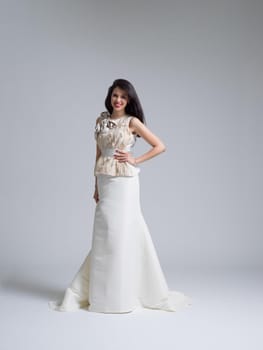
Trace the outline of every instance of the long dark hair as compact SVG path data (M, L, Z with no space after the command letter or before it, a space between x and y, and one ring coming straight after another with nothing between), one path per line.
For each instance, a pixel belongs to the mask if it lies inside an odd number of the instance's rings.
M146 122L143 110L138 96L134 87L128 80L122 79L116 79L113 83L108 89L108 93L106 98L105 101L105 106L109 113L112 114L113 110L113 108L111 104L111 97L113 90L117 87L123 90L128 94L128 98L129 100L126 106L125 111L127 114L138 118L142 123L146 124ZM135 136L140 137L138 134Z

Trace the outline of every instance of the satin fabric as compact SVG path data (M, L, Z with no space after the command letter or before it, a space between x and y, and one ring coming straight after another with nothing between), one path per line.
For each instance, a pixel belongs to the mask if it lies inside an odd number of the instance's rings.
M130 312L138 308L144 308L159 309L169 311L175 311L192 304L192 299L181 292L169 290L167 283L158 258L149 230L142 213L140 203L140 190L139 175L131 177L112 176L104 174L98 174L97 180L99 195L99 201L96 206L93 227L92 244L90 250L66 291L62 300L48 302L51 308L58 311L74 311L82 308L92 312L115 313L121 313Z

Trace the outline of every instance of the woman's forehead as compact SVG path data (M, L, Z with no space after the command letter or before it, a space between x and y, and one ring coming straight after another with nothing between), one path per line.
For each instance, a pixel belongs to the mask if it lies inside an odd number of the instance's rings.
M118 87L115 87L113 91L115 93L123 94L124 95L128 95L126 91Z

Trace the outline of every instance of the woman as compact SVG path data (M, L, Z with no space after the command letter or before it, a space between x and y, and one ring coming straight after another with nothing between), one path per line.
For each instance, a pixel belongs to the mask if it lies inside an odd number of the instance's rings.
M96 160L94 169L95 181L95 189L93 197L96 202L95 216L93 226L92 247L70 285L66 290L63 300L59 302L49 302L51 308L60 311L71 311L83 308L93 312L114 313L123 313L130 312L138 308L146 308L176 311L183 307L191 305L191 299L182 293L169 290L148 229L143 217L140 205L139 176L140 169L139 164L165 151L165 144L145 126L144 114L137 94L133 86L129 81L117 78L109 88L105 103L107 111L101 113L97 119L95 128L96 150ZM132 147L140 136L153 147L147 153L135 158L132 154Z

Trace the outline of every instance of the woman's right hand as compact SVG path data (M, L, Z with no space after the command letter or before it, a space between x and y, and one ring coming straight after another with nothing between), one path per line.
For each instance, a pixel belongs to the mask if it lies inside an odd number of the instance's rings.
M94 193L93 197L96 203L98 203L99 199L98 189L96 187Z

